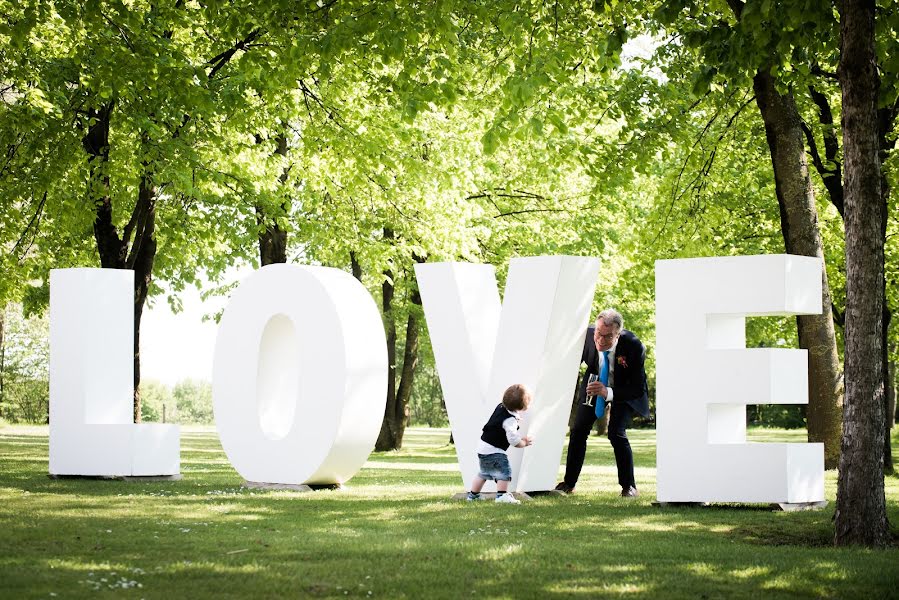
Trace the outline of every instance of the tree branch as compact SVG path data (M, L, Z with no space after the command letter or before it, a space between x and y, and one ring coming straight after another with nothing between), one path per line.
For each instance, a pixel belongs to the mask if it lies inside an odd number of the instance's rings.
M800 124L806 135L812 155L813 161L827 190L831 201L842 217L844 213L844 194L843 190L841 164L837 159L839 151L839 141L837 133L837 129L834 125L833 114L827 96L819 91L813 86L809 86L809 92L812 99L819 111L819 121L822 126L822 133L825 149L825 158L834 168L827 168L822 162L817 149L811 130L805 123Z
M811 68L811 73L814 75L823 77L835 81L839 81L839 76L835 73L823 70L818 64L813 64Z
M738 21L741 17L742 11L745 5L741 0L727 0L728 5L734 13Z
M7 146L6 159L2 168L0 168L0 175L6 173L11 163L17 154L19 149L25 141L26 134L22 133L14 144L10 144Z
M749 95L748 99L745 100L729 118L720 134L715 141L709 155L704 161L699 170L686 186L680 191L680 183L694 149L701 143L702 139L708 131L709 127L720 112L716 113L703 129L683 163L675 184L672 194L672 199L666 212L664 221L652 243L653 246L666 228L675 204L676 204L691 191L695 192L693 196L698 198L705 186L705 179L713 166L717 151L719 145L738 117L746 107L755 100L755 95Z
M102 11L99 12L107 22L112 26L118 30L127 47L133 52L135 52L135 49L133 45L125 31L120 25L116 23Z
M832 303L832 308L833 320L835 324L841 328L844 328L845 324L845 312L841 312L837 306Z
M805 135L809 148L809 153L812 159L813 164L823 179L826 173L828 176L834 172L826 168L820 156L814 136L813 132L806 122L804 120L800 122L800 126Z
M139 227L135 238L135 244L137 243L137 239L140 235L140 231L142 227L141 223L143 222L145 213L149 207L146 204L145 195L139 192L138 200L133 210L129 222L124 226L122 237L122 242L126 247L130 242L131 236L134 231L135 226ZM142 177L140 188L143 191L144 183ZM134 253L134 246L132 246L132 253Z
M35 229L30 242L18 259L19 264L24 258L31 247L37 235L37 230L39 227L42 214L48 195L49 194L45 191L39 204L35 212L22 234L17 241L12 250L12 254L16 255L19 248L24 241L29 231L33 226Z
M247 37L239 41L235 45L209 60L206 64L213 66L208 75L208 79L213 79L218 72L225 66L238 51L244 50L246 46L256 39L261 36L261 30L258 28L250 32Z
M837 158L839 151L839 141L835 131L833 115L827 97L812 86L809 86L809 91L812 99L819 109L819 118L820 122L824 127L823 136L825 147L825 156L828 161L838 165L836 170L839 171L839 164Z
M230 48L217 55L205 63L213 66L207 76L207 80L211 81L215 76L231 59L238 50L244 50L248 44L262 35L261 30L257 28L250 32L247 37L240 41ZM180 136L180 132L185 128L191 119L190 113L185 113L180 124L176 128L172 134L172 139L176 139Z
M568 209L556 208L536 208L532 209L523 209L514 211L510 211L498 214L493 217L495 219L523 214L552 212L557 213L565 213L572 212Z
M469 195L465 200L471 200L483 198L497 197L516 198L526 198L540 200L547 200L547 197L530 192L519 190L512 190L513 193L497 193L486 191L477 194Z
M324 11L336 4L337 0L331 0L328 2L324 2L314 10L310 11L310 14L315 14L315 13Z

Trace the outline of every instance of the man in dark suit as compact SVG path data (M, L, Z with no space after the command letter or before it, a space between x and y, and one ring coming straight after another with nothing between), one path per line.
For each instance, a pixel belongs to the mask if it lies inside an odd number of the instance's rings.
M623 329L623 318L616 310L608 309L600 313L593 327L588 329L581 361L588 366L580 386L576 417L571 431L564 479L555 488L568 494L573 492L583 465L588 437L597 417L597 411L602 411L606 402L611 403L611 409L608 435L614 450L618 472L618 479L623 497L636 497L638 493L635 482L632 451L626 433L634 413L649 417L648 386L644 367L645 348L641 341L631 332ZM590 374L607 381L590 381ZM592 403L584 403L588 397L592 397Z

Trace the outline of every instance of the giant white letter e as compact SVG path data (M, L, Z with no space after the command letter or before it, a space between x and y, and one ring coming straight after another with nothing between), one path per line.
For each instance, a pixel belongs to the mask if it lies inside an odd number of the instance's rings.
M811 256L769 255L657 261L656 271L657 459L657 497L660 502L731 502L808 503L824 501L823 444L746 443L746 404L807 404L808 392L808 363L806 350L765 348L745 349L745 316L816 314L821 312L822 260Z

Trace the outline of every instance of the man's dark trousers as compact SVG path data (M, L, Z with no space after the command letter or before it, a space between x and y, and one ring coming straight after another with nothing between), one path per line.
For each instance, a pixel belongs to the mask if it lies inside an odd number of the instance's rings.
M613 447L617 466L619 483L624 491L630 487L636 487L635 482L632 450L626 435L626 429L630 426L633 415L633 410L627 403L619 402L613 402L610 417L608 432L608 437ZM587 441L596 419L595 408L579 403L574 425L571 430L566 466L565 483L573 488L577 482L585 459Z

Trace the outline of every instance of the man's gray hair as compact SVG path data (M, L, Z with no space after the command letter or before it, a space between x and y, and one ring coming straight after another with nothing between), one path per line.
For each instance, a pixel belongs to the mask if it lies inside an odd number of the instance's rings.
M617 331L621 331L623 328L623 317L619 312L613 309L606 309L598 314L596 321L597 323L601 320L607 326L614 327Z

